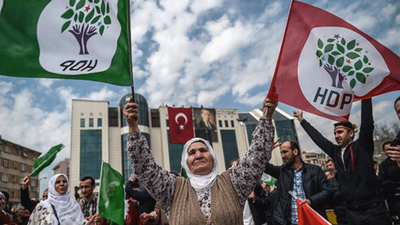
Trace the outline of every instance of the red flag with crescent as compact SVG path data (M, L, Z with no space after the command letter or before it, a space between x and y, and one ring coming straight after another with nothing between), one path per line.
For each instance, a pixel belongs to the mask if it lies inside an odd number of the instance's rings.
M300 204L301 201L298 197L296 200L297 205L298 219L298 224L301 225L317 225L315 224L322 225L332 225L332 224L320 215L308 205L306 204Z
M193 123L192 108L184 108L182 107L178 108L168 107L169 128L170 136L170 142L173 143L185 143L189 140L194 137Z
M294 0L292 3L282 44L270 90L268 96L272 98L279 98L279 101L320 116L335 120L347 120L350 114L352 102L368 98L400 89L400 57L374 39L344 20L328 12L305 3Z

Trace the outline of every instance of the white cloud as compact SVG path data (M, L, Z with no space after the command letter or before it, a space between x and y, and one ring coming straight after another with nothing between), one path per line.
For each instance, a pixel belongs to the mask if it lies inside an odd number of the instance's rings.
M382 8L381 13L386 19L388 19L395 13L398 8L398 7L392 4L390 4L386 5L386 6Z
M221 96L225 94L229 91L229 87L227 86L223 86L213 91L200 91L198 95L198 98L197 103L200 105L209 106L214 104L219 98Z
M44 79L39 79L38 82L39 84L47 88L51 87L55 81L54 79L46 79L42 78Z

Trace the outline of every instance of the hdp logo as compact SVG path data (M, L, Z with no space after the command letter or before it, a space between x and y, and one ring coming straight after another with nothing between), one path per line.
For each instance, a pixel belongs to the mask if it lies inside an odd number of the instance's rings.
M73 75L100 72L107 70L110 65L117 48L117 42L121 29L117 16L118 11L117 0L52 0L45 8L42 12L38 22L37 31L40 53L40 63L45 70L55 73Z
M312 29L300 55L298 67L298 77L301 90L309 103L319 110L330 115L337 116L345 116L350 112L351 104L355 95L360 97L365 95L380 84L385 76L389 75L389 71L383 58L376 48L366 39L361 35L349 29L340 27L320 27Z

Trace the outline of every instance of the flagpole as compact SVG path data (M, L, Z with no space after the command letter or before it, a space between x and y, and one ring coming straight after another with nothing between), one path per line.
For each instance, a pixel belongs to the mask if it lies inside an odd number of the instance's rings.
M134 88L133 70L133 66L132 61L133 60L132 53L131 33L131 27L130 4L130 0L127 0L128 4L127 6L128 16L128 25L127 29L128 33L128 39L129 57L130 72L131 86L131 95L134 96L135 93ZM134 98L135 97L133 97L133 101L135 101Z
M286 38L287 31L288 27L288 24L290 20L291 14L292 16L292 12L293 2L296 0L292 0L290 6L288 17L284 33L283 40L282 38L281 46L277 61L273 77L269 90L268 96L270 96L271 92L271 89L273 90L272 92L275 92L275 83L278 70L278 65L280 64L282 52L282 48L284 45Z

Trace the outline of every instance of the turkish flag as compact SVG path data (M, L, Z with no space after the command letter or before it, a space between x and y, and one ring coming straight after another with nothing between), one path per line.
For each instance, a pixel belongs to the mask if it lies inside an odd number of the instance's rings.
M370 98L374 96L400 89L400 58L389 49L358 29L337 16L316 7L294 0L291 7L285 32L273 79L270 86L269 96L279 97L279 101L304 110L317 115L336 120L347 120L351 110L351 105L353 101Z
M168 107L169 128L170 136L170 142L173 143L185 143L189 140L194 137L193 125L192 108L176 108Z
M331 225L331 223L329 222L324 218L316 212L308 205L306 204L300 205L301 200L297 198L296 201L297 205L298 219L298 225Z

